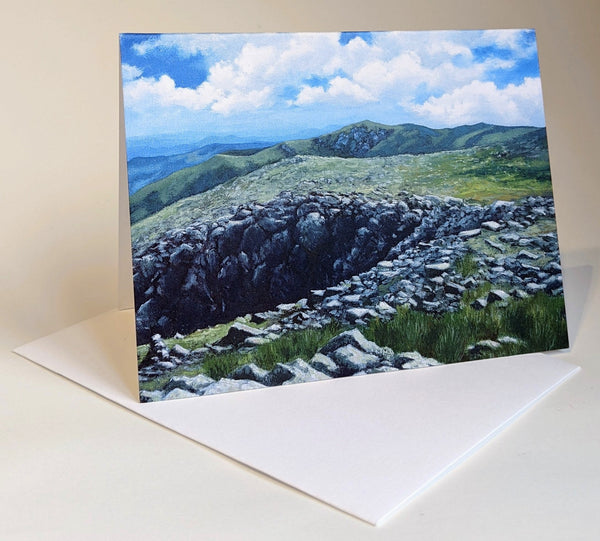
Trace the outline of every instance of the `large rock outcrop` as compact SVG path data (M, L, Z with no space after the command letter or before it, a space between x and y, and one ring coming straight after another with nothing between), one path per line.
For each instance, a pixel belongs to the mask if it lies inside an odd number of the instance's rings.
M321 323L324 315L354 324L393 314L397 305L408 304L417 309L439 313L456 308L466 288L473 288L482 280L507 283L528 294L540 289L553 294L563 292L556 233L529 237L521 232L541 218L553 217L554 211L552 198L532 197L517 203L499 201L491 205L470 205L459 199L400 194L397 200L371 200L364 195L323 193L299 196L284 192L267 204L248 203L234 210L231 215L212 223L196 223L184 229L172 231L158 241L134 254L134 282L136 297L138 343L147 343L152 335L171 336L233 319L238 316L272 310L282 303L291 303L288 325L305 326ZM475 254L478 274L467 279L456 270L454 262L467 253L470 240L479 236L494 231L496 240L486 239L485 244L499 256ZM311 308L293 309L299 299L307 299ZM250 339L261 342L265 337L257 336ZM537 266L540 256L545 265Z
M305 296L313 289L330 285L369 268L385 257L398 240L409 235L420 222L419 217L402 201L372 201L361 195L345 196L326 194L295 196L290 193L284 193L264 206L252 203L239 207L233 215L213 223L197 223L185 229L173 231L141 252L134 255L134 282L136 303L138 340L144 344L155 332L168 337L177 332L187 333L197 328L231 320L237 316L270 308L282 302L289 302Z

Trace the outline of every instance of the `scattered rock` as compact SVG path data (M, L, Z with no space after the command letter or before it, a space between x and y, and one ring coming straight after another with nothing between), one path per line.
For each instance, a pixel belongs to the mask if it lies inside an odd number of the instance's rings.
M202 394L204 396L230 392L259 389L265 388L265 386L253 380L236 380L225 378L223 378L218 381L206 387Z
M332 377L339 377L341 373L339 366L329 357L320 352L317 352L310 361L310 364L317 370L323 373Z
M425 265L425 272L427 276L439 276L450 269L450 263L446 262L431 264Z
M487 304L499 301L506 301L506 300L510 299L510 295L504 291L499 289L494 289L489 292L487 298Z
M516 255L517 259L533 260L537 260L540 256L529 251L523 250L522 250Z
M359 371L374 367L378 365L379 361L378 357L374 355L361 350L349 344L336 349L330 353L331 357L340 369L341 375L351 375Z
M232 379L239 380L250 380L255 381L264 385L266 384L267 379L269 372L259 367L255 363L251 363L242 366L238 368L228 376Z
M472 358L476 358L483 353L493 351L500 349L502 344L500 342L488 339L480 341L473 345L467 347L467 351L468 355Z
M475 237L480 235L481 233L481 229L477 228L477 229L462 231L459 233L459 237L465 239L467 239Z
M502 244L498 243L486 238L485 241L486 244L500 252L504 252L504 247Z
M269 379L269 385L285 385L330 379L330 377L321 371L317 370L302 359L298 359L288 364L278 363L274 369L270 372Z
M234 322L228 331L227 335L217 342L216 345L221 346L230 346L228 345L236 346L242 344L247 338L254 337L260 337L263 335L263 331L249 326L239 322Z
M481 297L476 299L472 302L470 306L476 310L481 310L485 308L487 306L488 302L487 303L487 298Z
M183 376L173 376L163 388L163 392L168 393L175 389L181 389L196 394L203 389L215 381L211 378L202 374L199 374L193 377Z
M488 230L495 232L496 232L503 228L504 226L494 221L486 221L481 224L481 227Z
M147 337L149 351L140 365L141 381L163 376L182 363L200 365L206 354L233 351L248 352L293 330L324 327L334 320L344 325L364 325L374 318L385 320L395 316L400 305L437 314L459 309L465 289L476 289L484 283L493 283L491 291L470 304L479 311L494 302L505 303L511 298L524 298L541 290L551 295L562 295L562 277L555 233L531 237L526 229L540 217L554 215L551 198L530 198L518 203L497 202L489 206L469 205L458 199L400 195L401 201L373 201L361 195L317 194L299 196L286 192L265 205L250 203L212 224L197 224L172 232L134 255L138 337ZM307 362L301 360L279 365L269 372L253 364L244 365L219 381L174 376L160 391L140 393L140 399L151 401L187 392L197 395L351 375L435 365L439 362L412 353L399 355L366 339L358 328L338 334ZM178 344L169 349L161 336L179 336L210 324L229 321L238 317L223 339L191 352ZM475 267L466 278L457 272L455 261L472 252ZM469 242L483 231L504 233L484 238L485 244L498 252L494 257L480 247L481 241ZM472 346L469 355L480 355L489 346L479 343ZM271 323L264 331L247 324ZM502 337L493 343L510 344L511 337ZM187 328L178 316L181 312L189 319ZM541 260L539 268L531 262Z
M441 364L435 359L424 357L417 352L405 352L398 355L394 361L394 365L402 369L412 369L429 367L434 366L438 366Z
M164 396L161 400L169 400L187 398L192 398L198 396L198 395L192 392L179 388L175 388Z

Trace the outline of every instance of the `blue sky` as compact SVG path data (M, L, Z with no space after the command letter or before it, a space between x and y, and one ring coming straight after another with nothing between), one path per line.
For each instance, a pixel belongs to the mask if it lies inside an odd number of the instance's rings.
M302 33L294 34L122 34L121 55L127 137L183 133L199 138L235 136L274 140L288 138L311 131L315 134L365 119L387 124L414 123L435 127L446 127L483 122L505 125L545 125L535 35L532 30L488 30L478 31Z

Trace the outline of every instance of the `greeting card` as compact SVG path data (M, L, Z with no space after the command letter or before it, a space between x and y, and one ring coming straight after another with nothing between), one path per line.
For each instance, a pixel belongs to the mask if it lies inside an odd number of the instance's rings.
M259 34L121 34L121 55L127 153L140 400L146 402L409 370L569 347L535 32L531 30L490 30L482 31L297 33Z

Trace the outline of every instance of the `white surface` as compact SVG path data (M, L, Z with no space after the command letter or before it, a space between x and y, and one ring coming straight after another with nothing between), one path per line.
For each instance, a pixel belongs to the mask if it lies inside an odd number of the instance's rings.
M142 404L137 401L134 312L114 310L17 348L19 354L76 382L143 416L288 484L372 524L380 524L410 499L476 449L544 395L574 374L578 368L555 357L537 354L307 384L197 398Z
M600 212L600 185L598 178L600 67L600 6L597 1L521 0L346 1L287 0L208 3L182 0L75 1L57 0L48 3L26 1L3 4L0 37L2 123L0 173L0 346L0 538L9 540L84 539L352 540L387 539L532 540L595 540L600 538L600 368L598 346L600 319ZM117 306L118 110L118 32L269 31L283 30L489 28L535 27L537 31L557 214L573 349L566 358L584 369L544 399L473 456L412 501L379 529L365 524L141 418L9 352L12 348Z

